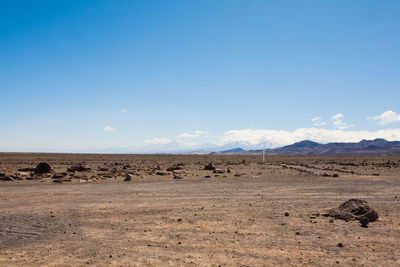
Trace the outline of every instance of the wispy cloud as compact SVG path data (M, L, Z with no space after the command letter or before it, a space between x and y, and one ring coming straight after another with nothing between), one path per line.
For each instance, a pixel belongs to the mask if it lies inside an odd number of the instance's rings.
M210 134L208 132L199 130L195 130L197 131L194 131L194 133L184 133L177 136L179 138L193 138L202 137L206 137Z
M323 126L327 124L326 122L322 121L324 119L321 117L315 117L311 119L312 122L314 126Z
M366 118L369 120L374 120L378 121L379 124L384 125L390 124L392 123L396 123L400 122L400 114L397 113L391 110L389 110L385 112L372 118Z
M121 109L122 114L123 113L127 113L129 111L126 109Z
M335 121L332 123L336 126L335 127L339 129L339 130L343 130L354 126L355 125L350 125L344 122L343 121L344 115L341 113L339 113L335 115L330 118Z
M108 132L112 132L116 131L116 128L112 126L105 126L104 129L104 131Z
M166 138L152 138L154 139L150 139L143 141L147 144L154 145L165 145L171 143L169 142L173 142L170 139Z

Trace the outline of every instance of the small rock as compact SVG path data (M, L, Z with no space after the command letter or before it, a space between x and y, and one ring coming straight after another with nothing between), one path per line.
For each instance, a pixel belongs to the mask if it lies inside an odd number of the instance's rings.
M48 163L44 162L42 162L38 164L34 171L36 175L37 174L50 173L52 172L52 168L51 167Z
M173 174L173 179L182 179L182 177L176 174Z
M287 216L285 217L289 216L289 213L288 212L285 212L284 216Z
M77 164L72 166L67 169L68 172L79 172L88 171L92 169L85 164L81 163L79 164Z
M367 217L363 217L359 219L359 221L361 225L363 228L367 228L368 227L369 219Z
M128 172L125 177L124 181L131 181L132 177Z
M213 163L208 163L210 164L206 164L204 167L204 170L215 170L215 167L211 164Z
M342 243L338 243L337 246L339 247L343 247L343 244Z
M14 179L13 178L9 176L4 176L6 177L0 177L0 181L13 181Z

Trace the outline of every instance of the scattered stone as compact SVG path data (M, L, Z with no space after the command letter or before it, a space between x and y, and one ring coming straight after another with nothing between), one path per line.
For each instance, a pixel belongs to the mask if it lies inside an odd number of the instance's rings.
M67 169L68 172L79 172L88 171L92 169L85 164L81 163L79 164L77 164L72 166Z
M57 179L63 178L65 176L62 174L54 174L52 178Z
M342 243L338 243L337 246L339 247L343 247L343 244Z
M51 167L48 163L44 162L41 163L40 162L34 170L35 174L51 173L52 172L52 168Z
M235 177L240 177L241 176L238 172L237 174L236 172Z
M221 169L216 169L216 167L213 171L213 173L216 173L221 174L225 173L225 170Z
M0 177L5 177L6 175L4 173L0 173Z
M9 176L4 176L6 177L0 177L0 181L14 181L14 179L13 178Z
M173 175L173 179L182 179L182 177L180 175L174 174Z
M208 163L210 164L207 164L204 166L204 170L210 170L214 171L215 169L215 167L211 164L213 163Z
M347 221L354 220L359 220L359 221L363 218L367 218L369 223L370 222L376 221L379 217L377 212L370 207L366 201L359 199L351 199L341 204L338 208L332 209L328 211L328 216L339 219Z
M128 172L125 177L124 181L131 181L132 177Z
M332 177L336 177L334 178L339 177L339 175L335 173L335 174L332 175Z
M289 216L289 213L288 212L285 212L284 216L287 216L285 217Z
M179 166L175 165L166 169L168 171L174 171L183 169Z
M21 168L17 170L20 171L29 171L27 172L35 171L35 168L29 167L25 167L27 168Z
M154 174L162 176L167 175L169 175L169 173L165 171L158 171Z
M209 175L205 175L204 178L211 178L211 176Z
M58 179L54 179L53 182L56 183L63 183L63 181Z
M362 227L365 228L369 227L368 226L369 220L367 217L363 217L359 219L359 223L360 222Z

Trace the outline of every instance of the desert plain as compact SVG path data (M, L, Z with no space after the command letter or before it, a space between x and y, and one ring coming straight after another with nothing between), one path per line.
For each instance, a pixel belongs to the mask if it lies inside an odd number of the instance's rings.
M264 163L261 156L229 155L125 155L79 154L0 153L0 266L11 266L220 266L400 266L400 156L314 157L266 156ZM327 210L337 207L343 202L355 198L365 200L379 215L379 219L362 228L357 220L347 221L323 216ZM47 163L52 170L43 172L36 170L38 163Z

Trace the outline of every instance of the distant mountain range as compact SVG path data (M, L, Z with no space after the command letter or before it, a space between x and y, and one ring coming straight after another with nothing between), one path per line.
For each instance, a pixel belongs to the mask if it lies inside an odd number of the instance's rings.
M363 140L357 143L332 143L322 144L308 140L301 141L288 146L272 149L265 149L266 155L400 155L400 141L388 141L384 139L376 139L374 140ZM243 154L254 155L262 153L262 149L252 150L245 150L241 148L233 148L235 149L226 150L211 154Z

